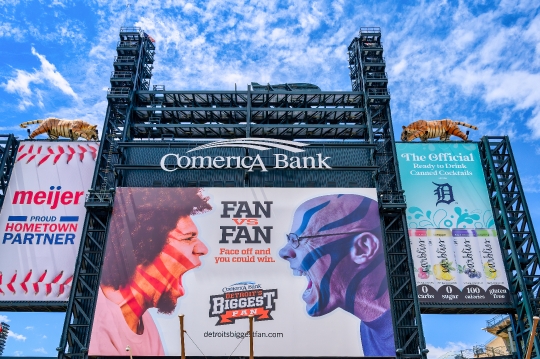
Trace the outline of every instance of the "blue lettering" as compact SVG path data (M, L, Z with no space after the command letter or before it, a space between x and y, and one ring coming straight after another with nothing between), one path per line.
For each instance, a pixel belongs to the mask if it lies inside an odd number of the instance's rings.
M4 233L4 236L2 244L5 244L7 240L11 240L13 238L13 234L11 233Z
M22 244L21 241L21 235L22 234L18 233L15 235L15 239L14 239L11 244L16 244L14 243Z
M70 244L74 244L74 242L75 234L67 233L69 234L66 234L65 244L68 244L68 241L72 243Z
M64 234L56 234L55 244L63 244L62 240L64 239Z
M45 234L45 237L43 241L43 245L44 243L45 245L48 240L49 244L53 244L54 234Z
M40 233L35 234L36 238L37 236L37 240L36 244L39 244L42 236L44 235Z
M27 244L25 243L29 242L29 244L32 244L32 238L35 236L31 233L25 233L24 235L24 239L23 244Z

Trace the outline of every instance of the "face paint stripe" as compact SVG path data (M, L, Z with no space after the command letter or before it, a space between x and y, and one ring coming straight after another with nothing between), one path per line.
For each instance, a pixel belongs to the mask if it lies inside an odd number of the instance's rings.
M130 284L132 288L142 295L147 302L151 302L151 297L139 287L137 283L133 282Z
M162 278L163 276L168 284L173 277L173 274L168 270L162 260L159 257L154 260L153 264L162 276Z
M138 268L137 272L152 285L152 287L161 293L165 291L166 286L161 282L155 278L147 274L147 273L142 270Z
M356 296L357 289L362 279L369 276L379 265L384 259L382 255L380 255L372 262L362 271L356 274L351 281L348 286L346 292L346 297L345 310L354 315L354 308ZM387 287L387 281L385 276L382 281L375 299L381 298L381 295L385 293L384 290L381 294L381 287Z
M385 276L382 281L378 291L375 299L378 299L385 295L388 289L388 285L386 276Z
M138 303L132 293L130 288L129 287L125 287L120 289L120 292L125 301L125 302L130 308L135 315L139 317L143 314L143 310L142 306Z
M195 267L195 264L185 257L182 253L172 246L173 245L167 244L164 248L162 252L170 256L176 260L186 268L186 270L189 270Z
M326 231L340 227L362 220L367 214L369 210L372 200L367 198L364 198L357 208L352 212L346 216L338 220L328 224L320 228L318 232Z
M330 255L330 265L320 282L320 298L314 306L308 310L308 315L313 315L327 306L330 298L330 279L335 269L342 259L348 255L355 236L349 236L344 238L336 240L316 248L306 255L300 266L303 271L307 272L314 264L317 260L326 255Z
M294 232L298 235L301 235L307 227L310 220L312 216L320 210L327 206L330 202L330 200L308 210L304 213L300 227Z

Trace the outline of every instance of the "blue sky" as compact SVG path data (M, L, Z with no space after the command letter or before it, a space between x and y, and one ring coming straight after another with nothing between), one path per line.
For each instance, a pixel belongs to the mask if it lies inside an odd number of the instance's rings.
M408 2L339 0L333 1L301 0L279 1L216 0L196 1L180 0L132 1L128 8L127 1L30 1L0 0L0 133L14 133L24 138L27 134L18 128L20 122L52 116L71 119L78 118L101 125L105 116L107 90L120 25L138 25L156 39L156 60L152 82L173 90L207 89L232 90L236 83L241 90L251 83L312 82L327 90L350 90L346 49L361 26L378 26L382 28L394 125L396 129L417 119L451 118L479 126L479 131L471 131L471 139L477 140L484 135L509 135L511 140L534 223L540 225L540 168L540 7L538 0ZM9 320L13 334L8 341L4 355L54 355L63 321L62 315L47 313L0 313L1 318ZM486 342L491 336L479 330L491 316L425 316L425 331L433 359L446 352Z

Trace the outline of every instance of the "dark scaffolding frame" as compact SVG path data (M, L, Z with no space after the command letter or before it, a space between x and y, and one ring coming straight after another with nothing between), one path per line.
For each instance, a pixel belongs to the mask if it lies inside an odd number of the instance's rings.
M427 353L418 303L405 216L406 205L399 177L390 107L380 28L363 28L348 48L352 92L319 91L315 86L305 86L301 84L261 85L248 86L247 91L167 91L164 86L155 85L149 89L155 47L148 36L139 28L122 28L108 94L108 107L91 191L86 200L87 214L65 321L59 348L59 358L87 358L88 349L108 228L116 187L123 184L127 171L149 170L148 166L131 163L128 155L129 148L153 146L179 147L196 144L193 139L202 142L218 138L265 137L314 141L321 140L340 140L345 144L363 147L371 151L370 165L354 170L370 172L379 197L381 221L384 230L385 250L397 356L405 358L425 358ZM512 273L511 281L518 314L513 324L520 343L525 343L538 298L538 249L508 140L500 141L494 138L484 138L480 145L499 233L504 242L507 270ZM233 184L235 188L251 184L247 173ZM447 313L458 313L465 308L447 308Z
M19 143L13 134L7 135L0 135L0 211L3 205L5 196L13 168L14 163L16 158L17 151Z
M348 49L351 84L354 91L362 91L365 95L365 105L368 129L366 133L368 142L378 145L373 153L374 161L378 166L376 184L381 206L380 213L386 241L386 261L393 318L397 357L425 358L427 354L415 284L412 260L405 213L406 206L399 174L390 108L390 93L387 87L388 83L380 28L376 27L363 27Z
M539 257L540 249L526 201L508 136L502 137L483 137L480 146L482 160L492 208L504 259L515 311L510 312L512 331L517 344L516 348L518 359L524 358L530 335L533 317L539 315L540 292L540 265ZM533 337L534 343L531 358L537 358L540 354L540 342L537 335Z

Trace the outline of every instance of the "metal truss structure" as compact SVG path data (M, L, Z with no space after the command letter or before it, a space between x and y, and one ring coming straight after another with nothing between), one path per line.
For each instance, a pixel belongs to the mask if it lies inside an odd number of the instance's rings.
M10 326L6 323L2 322L0 322L0 356L2 355L5 348L5 344L8 337L9 330Z
M524 358L534 316L538 316L540 307L540 264L539 257L540 249L530 215L508 137L484 137L480 145L482 160L489 194L507 273L515 308L515 315L510 315L512 330L514 334L518 359ZM540 341L535 335L532 358L540 357Z
M245 91L167 91L164 86L155 85L150 90L150 82L154 49L152 42L140 29L122 28L108 95L109 104L91 192L86 201L87 215L63 332L59 348L59 357L86 357L88 349L102 262L115 187L132 183L129 173L144 172L147 178L149 168L135 161L135 151L150 147L183 147L218 138L267 137L282 139L294 139L312 142L314 146L333 146L342 153L352 146L366 152L366 165L346 165L332 173L353 171L354 177L363 176L366 187L377 187L382 221L385 230L386 252L398 355L409 358L425 356L425 347L412 275L404 213L405 201L400 186L391 121L388 92L386 88L386 75L374 74L360 61L382 56L379 31L366 33L364 28L350 46L351 62L360 69L358 78L353 77L353 91L339 92L322 91L312 84L252 85ZM255 185L269 185L267 181L247 174L242 170L228 181L208 181L209 171L203 171L193 175L190 182L184 179L184 185L222 185L240 187ZM329 177L315 182L306 169L300 176L297 171L291 178L274 178L270 185L285 186L350 186L352 182L335 182ZM164 182L156 179L148 185L161 186ZM355 81L361 81L361 87L355 86ZM294 178L304 178L295 183Z
M406 206L399 175L390 108L390 94L387 88L388 83L382 45L380 28L376 27L361 28L358 37L354 39L348 49L350 76L353 90L364 94L364 102L367 130L365 134L366 141L376 146L373 152L374 163L378 168L376 184L381 206L380 214L386 240L386 261L393 318L397 356L411 358L425 358L427 354L415 284L405 213Z
M8 135L0 135L0 209L2 208L7 188L14 164L19 143L15 138L13 134Z
M116 187L137 184L141 186L216 186L237 187L260 186L311 186L342 187L352 186L349 178L361 178L366 187L376 187L379 196L381 223L384 229L385 251L395 336L397 357L425 359L427 353L422 327L405 216L406 205L399 177L390 107L380 28L363 28L348 48L352 92L323 91L311 84L252 85L245 91L170 91L159 85L150 86L155 47L149 37L139 28L121 28L108 96L108 107L92 187L85 204L87 211L67 312L57 357L87 358L107 234ZM266 178L243 170L219 171L182 171L182 178L172 181L163 178L163 170L144 162L148 149L187 148L219 138L237 138L248 137L301 140L345 154L353 147L365 152L367 161L364 165L355 165L347 159L344 165L332 174L313 175L307 170L282 174L265 174ZM519 343L525 343L538 298L538 248L507 139L484 138L481 146L500 238L503 238L507 269L513 276L511 280L518 313L514 324ZM337 181L330 177L341 171L344 175Z
M130 119L137 90L148 90L153 67L153 58L155 47L147 35L138 28L121 28L120 33L120 40L117 44L117 55L113 62L114 70L111 75L111 88L107 91L108 106L91 190L85 204L87 210L81 243L75 268L74 279L59 347L59 357L87 357L91 329L99 285L99 281L114 193L118 179L114 174L114 165L124 162L124 158L118 150L117 144L128 139Z

